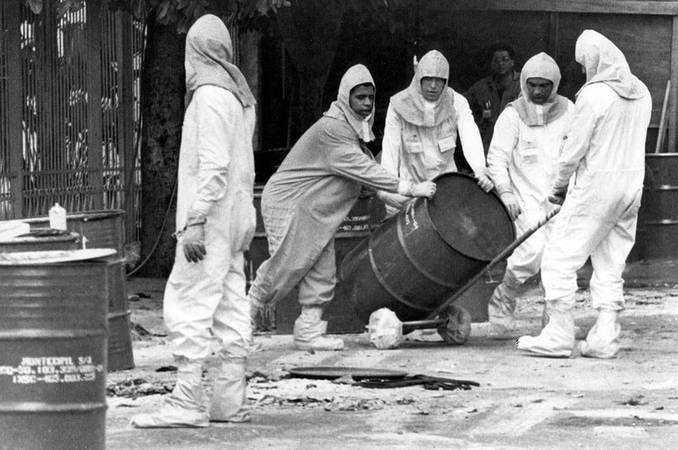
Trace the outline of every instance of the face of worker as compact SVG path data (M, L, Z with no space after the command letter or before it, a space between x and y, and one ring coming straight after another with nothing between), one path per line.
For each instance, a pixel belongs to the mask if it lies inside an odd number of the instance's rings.
M372 113L375 99L375 89L373 85L369 84L363 84L355 87L350 91L349 101L351 109L363 118L367 118Z
M536 77L526 79L526 85L529 98L531 102L539 105L543 104L547 101L551 94L553 87L553 83L549 80L542 78Z
M428 101L433 102L437 101L440 97L446 84L446 80L444 78L430 77L423 77L421 80L421 88L423 97Z
M498 75L504 75L509 72L513 70L514 65L514 61L511 57L508 51L504 50L499 50L494 52L491 63L491 68L493 72Z

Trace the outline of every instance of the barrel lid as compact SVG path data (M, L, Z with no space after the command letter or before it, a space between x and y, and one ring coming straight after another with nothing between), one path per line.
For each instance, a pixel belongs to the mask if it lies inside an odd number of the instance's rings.
M479 260L490 261L515 240L514 226L506 209L500 199L494 192L486 193L477 184L477 179L469 175L458 173L447 173L439 176L434 180L437 186L436 194L433 199L427 201L428 212L435 228L445 242L464 255Z

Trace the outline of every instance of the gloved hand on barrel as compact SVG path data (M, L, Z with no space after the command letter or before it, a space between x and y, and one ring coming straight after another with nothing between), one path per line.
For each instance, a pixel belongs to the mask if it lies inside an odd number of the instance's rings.
M398 194L411 197L423 197L432 198L435 194L436 190L436 186L434 182L430 181L423 182L419 183L414 183L410 181L404 181L404 180L399 183L398 190Z

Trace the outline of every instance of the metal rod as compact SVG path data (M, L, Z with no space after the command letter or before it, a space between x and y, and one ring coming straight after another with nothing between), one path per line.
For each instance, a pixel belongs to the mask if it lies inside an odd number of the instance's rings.
M417 329L428 329L437 328L440 326L446 326L448 319L444 318L445 319L424 320L404 322L402 324L402 331L403 335Z
M479 280L483 275L491 270L495 266L506 258L519 246L540 228L546 224L551 219L560 211L560 206L557 206L552 210L542 219L535 225L524 233L501 252L492 260L488 264L483 270L470 279L467 283L427 316L427 320L435 319L438 315L444 311L455 301ZM403 326L407 323L406 321Z
M658 132L655 149L655 153L660 153L664 140L665 129L667 121L667 110L669 103L669 97L671 85L671 80L668 80L666 86L665 95L663 101Z

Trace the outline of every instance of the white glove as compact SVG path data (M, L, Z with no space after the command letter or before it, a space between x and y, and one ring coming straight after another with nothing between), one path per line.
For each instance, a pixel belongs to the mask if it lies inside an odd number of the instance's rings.
M477 176L478 180L477 184L478 184L480 188L487 192L491 191L494 187L494 185L490 178L487 175L483 174L478 174Z
M515 220L522 212L516 197L512 192L507 191L500 194L500 198L506 207L512 220Z
M191 224L186 227L182 234L181 241L186 259L190 262L198 262L203 259L206 254L204 225L203 223L194 223L196 224Z
M436 190L436 186L434 182L429 181L425 182L419 183L412 185L411 190L411 195L415 197L423 197L432 198L435 194Z

